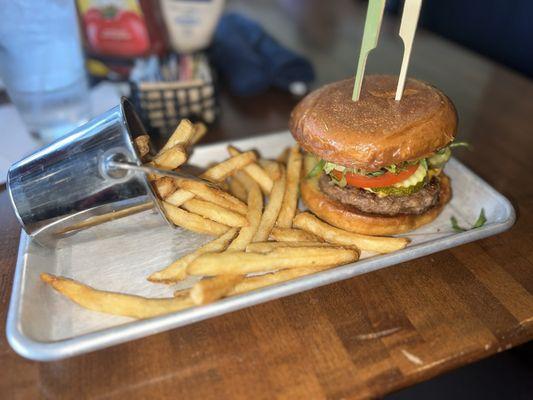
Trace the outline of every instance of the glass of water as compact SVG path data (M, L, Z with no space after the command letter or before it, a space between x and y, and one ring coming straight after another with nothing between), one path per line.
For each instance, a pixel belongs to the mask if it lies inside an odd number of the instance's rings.
M0 11L0 74L6 86L9 97L16 106L31 134L46 142L53 141L90 119L90 106L88 85L82 52L74 0L10 0L2 3Z

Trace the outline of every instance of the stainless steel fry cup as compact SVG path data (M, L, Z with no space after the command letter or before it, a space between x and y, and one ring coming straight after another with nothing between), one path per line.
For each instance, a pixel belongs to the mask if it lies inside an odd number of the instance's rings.
M160 204L145 174L132 171L105 168L107 159L141 165L141 161L133 144L133 139L146 132L132 105L126 98L122 98L120 104L63 137L11 166L8 172L7 187L14 210L24 230L41 244L47 246L55 246L58 240L78 230L121 216L155 207L166 220Z

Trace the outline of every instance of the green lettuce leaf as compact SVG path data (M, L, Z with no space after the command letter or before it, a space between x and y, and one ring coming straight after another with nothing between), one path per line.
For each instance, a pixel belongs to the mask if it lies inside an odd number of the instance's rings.
M485 214L484 208L482 208L480 213L477 219L471 227L472 228L464 228L458 225L457 219L453 215L450 219L451 225L453 230L457 232L464 232L473 229L479 228L483 226L487 221Z
M326 162L324 161L326 160L321 160L317 162L317 163L309 173L307 174L306 179L312 178L318 176L322 171Z

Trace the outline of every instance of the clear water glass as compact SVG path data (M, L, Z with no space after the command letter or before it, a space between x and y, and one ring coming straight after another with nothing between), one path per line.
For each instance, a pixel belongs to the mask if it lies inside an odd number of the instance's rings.
M71 0L12 0L3 2L0 9L0 74L6 86L9 97L17 108L23 120L32 134L46 142L54 140L89 120L91 114L87 79L81 45L75 2Z

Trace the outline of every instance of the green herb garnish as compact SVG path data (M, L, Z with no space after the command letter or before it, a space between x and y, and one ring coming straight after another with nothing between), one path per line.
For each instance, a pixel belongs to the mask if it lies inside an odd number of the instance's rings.
M449 145L450 148L461 147L465 147L469 149L471 149L471 145L467 142L454 142Z
M483 226L487 221L484 210L482 207L480 214L472 227L472 229L478 228Z
M452 227L452 229L456 232L463 232L467 230L459 226L458 223L457 218L456 220L455 216L452 216L450 219Z
M314 168L307 174L306 179L312 178L317 176L323 169L326 162L324 161L326 160L321 160L319 161L318 161Z
M482 208L480 213L477 219L470 229L466 229L458 225L457 219L453 215L450 219L452 227L453 230L457 232L464 232L473 229L479 228L483 226L487 221L485 214L484 208Z

